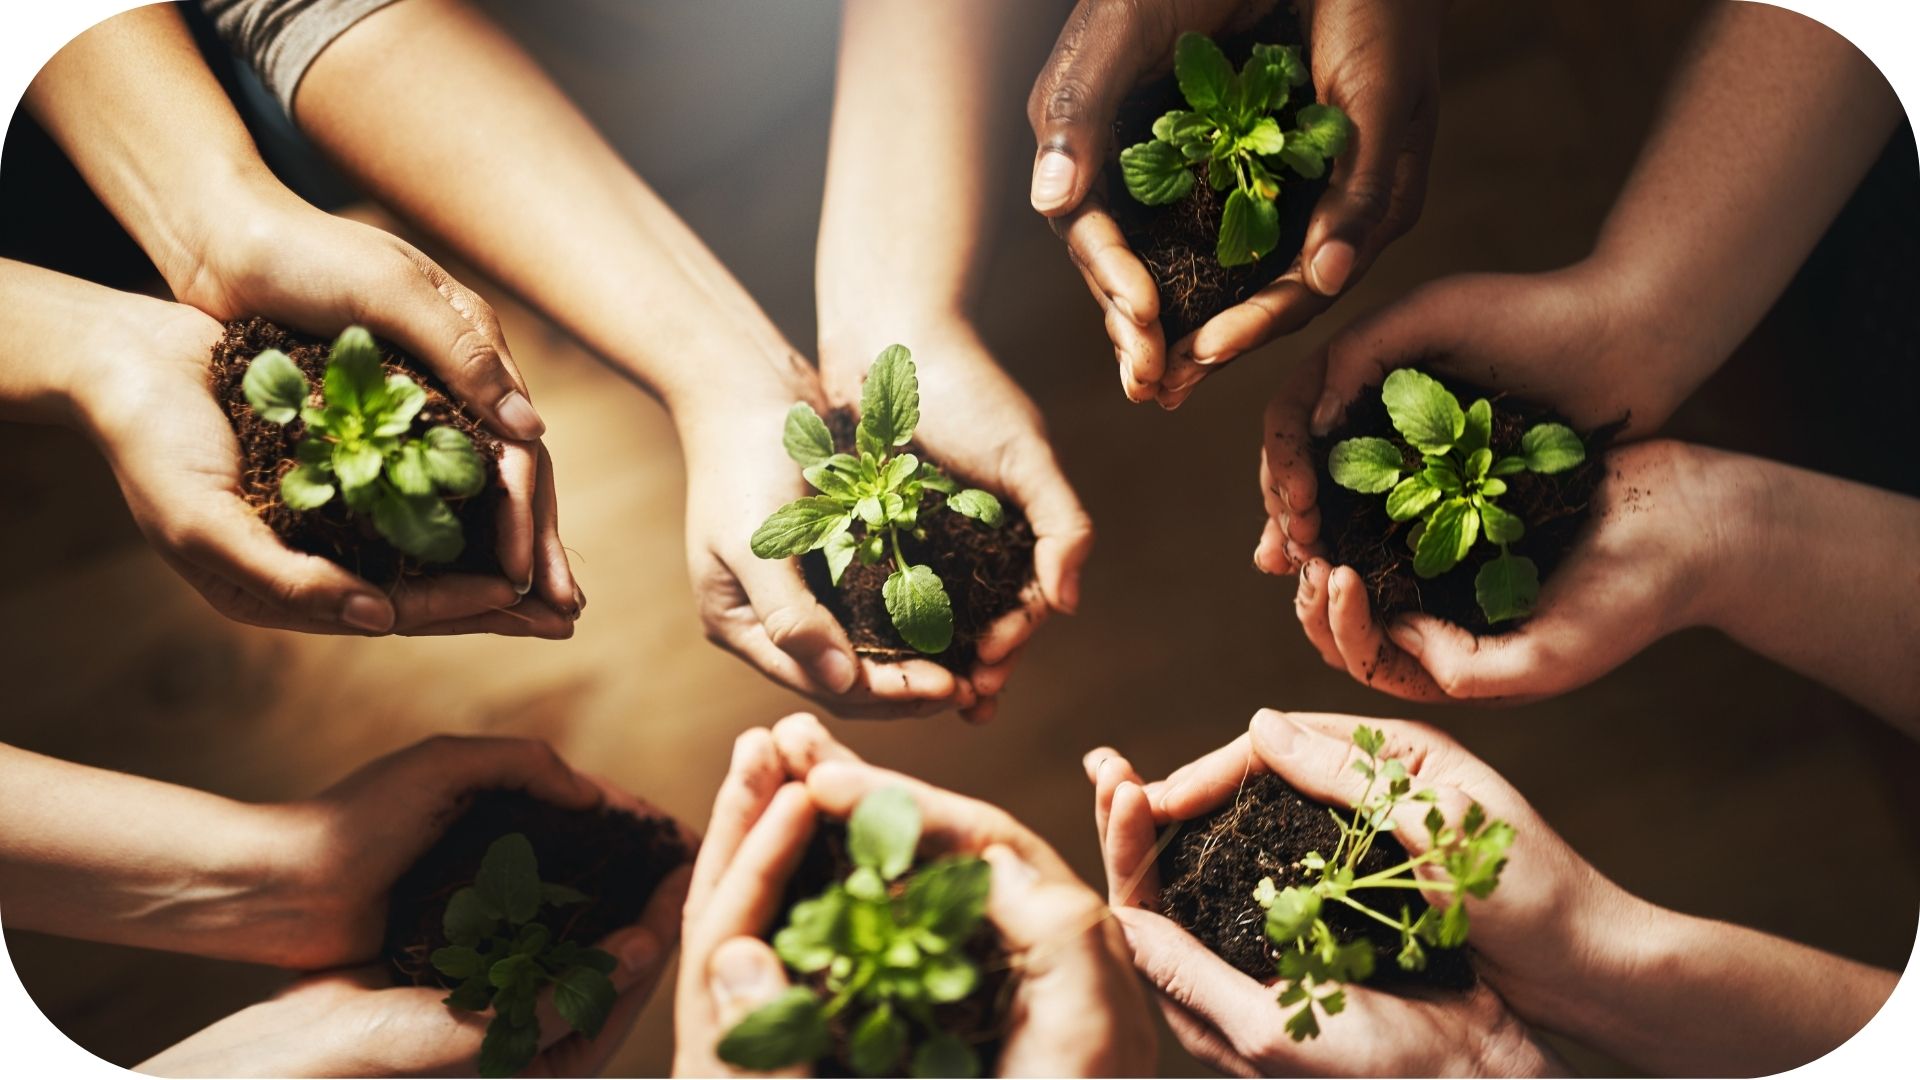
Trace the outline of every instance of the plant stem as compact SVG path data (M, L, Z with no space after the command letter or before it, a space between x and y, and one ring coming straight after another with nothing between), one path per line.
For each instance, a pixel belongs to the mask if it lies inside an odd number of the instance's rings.
M897 527L889 524L887 528L894 556L897 572L904 573L908 567L899 540L899 531Z

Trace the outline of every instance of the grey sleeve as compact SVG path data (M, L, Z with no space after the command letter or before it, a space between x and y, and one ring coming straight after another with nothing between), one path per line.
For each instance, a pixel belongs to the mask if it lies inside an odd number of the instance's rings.
M357 21L396 0L199 0L200 6L212 20L224 41L257 72L264 83L291 116L294 94L310 63L334 40Z

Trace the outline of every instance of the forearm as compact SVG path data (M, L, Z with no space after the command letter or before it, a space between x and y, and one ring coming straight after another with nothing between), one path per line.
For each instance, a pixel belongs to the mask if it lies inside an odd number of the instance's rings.
M1912 662L1915 643L1920 641L1920 580L1913 572L1911 544L1920 533L1920 500L1802 469L1739 455L1709 452L1718 481L1734 494L1735 513L1725 519L1708 596L1710 622L1750 649L1825 684L1912 733L1920 735L1920 671Z
M117 320L114 291L61 274L9 260L0 260L0 420L77 425L81 422L83 388L92 376L97 352L85 344L104 323Z
M1594 259L1616 271L1660 318L1671 348L1715 367L1745 338L1781 292L1882 149L1901 112L1896 96L1872 64L1845 40L1807 17L1758 3L1726 2L1709 16L1600 238Z
M298 934L302 921L291 897L276 895L268 869L277 839L265 811L213 795L127 775L72 764L0 745L0 905L9 926L83 939L219 957L232 956L242 931Z
M1018 122L1031 67L1019 62L1031 53L1036 65L1058 24L1058 12L1023 0L991 0L962 4L904 5L881 0L849 0L844 10L816 274L822 365L847 364L858 373L887 343L905 341L928 322L966 317L985 266L993 205L1002 180L1018 177L1009 169L1024 129Z
M724 401L776 391L788 402L802 361L736 280L613 150L530 58L485 18L456 0L412 0L380 10L357 23L318 56L297 89L294 112L302 128L362 185L539 309L676 409L691 399Z

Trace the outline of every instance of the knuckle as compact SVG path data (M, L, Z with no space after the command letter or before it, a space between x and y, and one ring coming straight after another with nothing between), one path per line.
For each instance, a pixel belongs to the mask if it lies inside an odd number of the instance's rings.
M773 644L784 651L800 637L807 625L806 615L790 605L771 609L762 619L762 625Z

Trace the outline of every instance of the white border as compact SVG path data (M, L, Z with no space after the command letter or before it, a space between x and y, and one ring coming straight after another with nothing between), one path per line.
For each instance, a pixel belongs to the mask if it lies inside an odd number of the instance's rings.
M63 0L54 4L31 0L7 0L0 16L0 102L9 123L27 86L44 62L80 32L112 15L142 5L124 0ZM1881 69L1912 116L1912 103L1920 97L1920 7L1886 0L1783 0L1777 5L1816 18L1852 41ZM83 1050L61 1033L30 999L13 968L0 937L0 1074L41 1078L125 1077L127 1072ZM1920 990L1904 976L1883 1010L1851 1040L1825 1057L1785 1075L1819 1080L1900 1074L1910 1067L1911 1034L1920 1024ZM1915 950L1920 953L1920 933L1916 934Z

